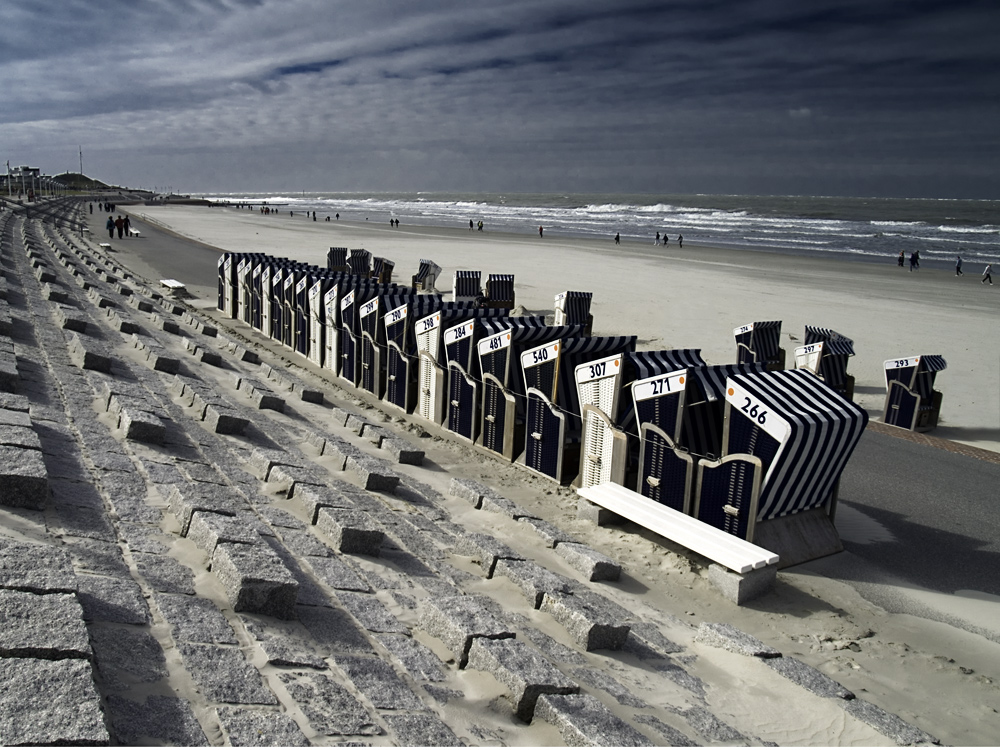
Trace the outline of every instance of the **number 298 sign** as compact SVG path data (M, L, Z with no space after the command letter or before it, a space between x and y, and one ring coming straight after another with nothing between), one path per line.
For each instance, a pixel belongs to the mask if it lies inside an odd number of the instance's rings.
M728 379L726 390L726 401L730 404L732 409L738 412L753 422L770 435L780 442L784 442L790 432L790 426L788 422L755 396L751 394L731 379Z

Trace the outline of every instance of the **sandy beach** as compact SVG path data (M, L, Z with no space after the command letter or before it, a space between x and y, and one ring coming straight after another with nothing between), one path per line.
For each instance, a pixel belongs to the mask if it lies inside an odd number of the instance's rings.
M999 447L997 347L982 345L977 334L996 321L995 298L971 276L957 281L948 274L702 247L659 247L471 232L466 229L398 228L361 223L325 223L212 207L129 208L138 229L151 220L193 240L174 255L146 251L143 239L113 241L115 260L148 279L177 278L195 295L190 305L310 383L322 384L328 399L396 430L402 426L355 395L342 391L302 358L214 310L217 249L264 252L322 264L329 246L360 247L395 261L397 279L407 279L423 257L442 265L441 291L448 291L452 271L463 268L516 273L517 302L531 313L550 313L554 294L565 289L594 290L595 333L635 333L642 348L700 347L709 362L733 360L732 327L756 320L782 319L784 348L794 349L806 323L833 328L855 339L857 352L849 370L857 377L857 399L876 417L884 396L881 360L896 353L942 353L950 365L937 381L944 394L943 423L936 433L987 448ZM849 552L781 571L775 592L743 608L724 600L708 583L704 564L633 524L598 527L577 517L575 494L451 440L423 439L434 473L410 472L445 493L449 476L471 477L621 563L627 575L604 590L652 621L697 656L698 675L708 683L707 703L727 721L762 741L793 745L885 745L893 741L826 700L790 683L778 683L759 663L693 642L693 628L704 622L728 622L839 682L855 694L951 745L995 745L1000 704L1000 599L980 591L930 591L886 576ZM461 501L448 504L451 522L468 530L481 530L512 546L529 544L518 522L463 506ZM842 537L857 544L891 543L898 529L845 504L837 518ZM638 662L643 679L633 682L635 663L602 658L596 668L627 682L643 699L657 706L672 687ZM493 712L492 685L463 671L445 685L467 695L456 708L462 723ZM559 744L551 727L537 722L501 736L508 745ZM509 584L484 581L475 587L521 612L516 590ZM531 556L562 571L552 552L534 543ZM328 418L328 407L296 406L313 423ZM180 544L172 554L197 569L198 555ZM711 744L739 744L734 737L705 735ZM479 739L479 744L500 744L497 735ZM294 512L295 503L279 500L280 507ZM876 601L905 602L898 606L880 606Z
M164 224L177 233L232 252L262 252L324 266L328 246L362 248L396 262L394 280L406 283L424 257L443 267L438 290L448 292L456 269L477 269L487 273L514 273L518 304L533 313L551 313L554 294L569 289L593 292L594 334L637 334L640 349L699 348L709 364L735 361L734 327L754 321L781 320L788 366L792 366L792 350L803 343L805 324L831 328L854 340L856 353L847 369L856 378L855 399L875 419L881 418L885 394L883 361L891 358L927 354L943 354L949 367L937 377L936 388L945 394L936 436L1000 452L1000 343L989 333L1000 321L1000 291L982 285L974 268L961 279L946 271L923 269L912 274L889 259L882 265L686 244L682 247L563 238L549 233L543 238L460 228L398 227L370 222L316 221L286 212L264 216L255 211L222 208L142 206L129 209L140 229L144 218ZM214 279L184 278L189 285L214 284Z

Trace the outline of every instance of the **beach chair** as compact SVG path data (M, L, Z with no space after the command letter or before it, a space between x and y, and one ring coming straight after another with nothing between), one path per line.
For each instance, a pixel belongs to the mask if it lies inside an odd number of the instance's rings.
M420 259L418 272L412 276L411 283L413 290L418 291L434 291L437 278L442 269L437 264L430 260L424 259Z
M479 271L472 271L460 270L455 272L453 283L453 301L458 302L470 302L474 303L478 306L483 295L480 282L481 274Z
M237 268L244 254L234 253L226 253L219 257L218 265L219 283L218 308L227 317L234 319L238 317L238 296L239 283L237 275Z
M349 252L347 248L340 248L330 247L327 254L327 266L328 270L347 273L351 272L351 268L348 264L347 257Z
M392 280L392 276L394 268L394 262L384 257L374 257L371 278L381 284L390 284Z
M559 339L524 351L520 357L525 393L524 463L527 468L562 483L574 481L579 470L579 452L581 441L581 409L575 379L575 369L589 362L606 358L613 353L617 358L634 351L636 338L632 336L580 337Z
M640 443L636 491L640 494L683 513L690 514L694 490L694 462L700 457L716 458L721 455L726 379L732 374L750 374L764 372L764 364L710 366L688 361L679 369L636 380L631 384L631 395Z
M468 321L445 330L443 339L447 371L447 397L445 427L468 441L474 441L479 437L482 384L481 362L478 353L478 346L485 339L496 335L510 327L510 319L486 316L487 310L477 310L475 316Z
M920 355L897 359L885 360L884 365L887 392L882 419L884 423L915 432L926 432L937 426L943 394L934 389L936 374L948 367L942 355Z
M371 253L362 249L351 249L347 259L347 263L352 274L365 278L371 278Z
M703 522L779 554L782 566L792 565L843 549L833 524L838 481L868 422L867 412L846 400L810 373L799 370L730 375L726 383L723 454L720 458L698 460L694 515Z
M591 334L593 323L593 317L590 312L593 292L565 291L555 295L554 306L555 315L554 320L554 325L584 325L587 336Z
M236 276L237 318L243 322L249 324L251 319L252 299L252 264L249 258L245 257L240 259L236 267Z
M384 401L408 414L416 407L418 355L413 321L425 319L432 311L439 311L443 305L452 304L443 302L440 295L414 295L408 289L401 299L405 300L386 311L382 323L384 330L386 382ZM386 307L394 301L387 301Z
M307 304L309 323L308 359L319 367L328 367L326 358L328 353L327 340L327 318L324 300L328 292L336 286L336 279L330 274L321 274L317 273L314 277L307 293Z
M768 371L784 370L785 364L785 351L780 346L781 321L765 321L752 323L735 328L733 332L737 345L737 363L741 364L759 362L764 362Z
M635 380L674 370L686 363L702 362L697 350L642 351L623 351L609 357L577 367L574 373L574 385L578 394L582 424L578 484L584 487L604 481L613 481L621 484L630 483L626 476L633 472L639 450L639 443L631 399L623 396L623 391Z
M303 273L302 277L296 282L294 299L295 303L295 317L293 341L293 349L314 362L314 357L321 358L321 348L318 355L312 351L313 339L313 334L312 330L314 317L310 293L321 274L326 273L325 269L313 266Z
M515 307L514 274L489 274L486 283L485 297L483 307L511 310Z
M263 288L262 279L263 271L270 259L269 256L263 256L258 263L254 263L251 274L251 306L250 325L259 332L262 328L262 311L263 307L262 288Z
M508 318L500 331L479 341L477 346L482 382L482 405L481 442L484 447L512 461L520 455L524 442L525 389L523 371L520 365L522 352L539 344L565 338L583 337L582 326L546 327L543 316Z
M445 344L446 334L454 327L457 331L449 335L463 337L467 335L471 339L472 335L468 328L460 328L462 324L476 317L506 318L506 311L496 310L491 311L474 309L471 303L460 303L450 302L441 304L440 308L432 314L417 319L412 330L416 345L417 367L417 390L414 414L428 421L439 425L443 423L447 414L446 403L448 372L448 348Z
M847 373L848 358L855 355L852 340L830 329L805 325L805 345L794 350L795 368L811 371L833 389L849 400L853 400L854 378Z

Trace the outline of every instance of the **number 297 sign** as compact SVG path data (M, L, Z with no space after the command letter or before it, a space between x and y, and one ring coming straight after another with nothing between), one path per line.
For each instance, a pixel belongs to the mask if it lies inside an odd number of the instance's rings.
M726 390L726 401L730 404L731 408L744 416L780 442L784 442L790 432L790 425L785 419L776 413L766 404L731 379L728 379Z

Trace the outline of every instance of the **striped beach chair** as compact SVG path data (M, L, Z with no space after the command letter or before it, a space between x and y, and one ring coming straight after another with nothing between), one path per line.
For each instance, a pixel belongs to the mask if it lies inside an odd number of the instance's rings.
M488 274L483 305L488 308L497 308L509 310L515 308L514 274Z
M526 390L525 396L524 463L529 469L562 483L574 481L580 467L579 453L581 441L581 409L575 375L576 369L584 364L613 355L619 359L634 351L636 340L634 336L581 337L560 339L525 350L519 359Z
M943 394L933 388L937 374L948 366L942 355L920 355L886 360L884 366L887 393L882 418L884 423L917 432L929 431L937 426Z
M868 422L867 412L841 397L809 372L794 370L727 377L723 455L718 460L699 460L694 515L703 522L778 553L783 567L843 549L832 523L836 507L836 489L841 475ZM792 523L790 533L780 533Z
M697 350L640 351L625 351L608 358L577 367L574 375L583 421L579 484L584 487L605 481L632 484L626 477L631 473L640 447L635 415L631 399L622 393L633 381L672 371L685 363L702 361Z
M431 260L420 258L418 272L411 277L411 287L416 291L434 291L437 279L442 269L435 263Z
M308 359L318 366L329 369L327 359L328 350L327 345L327 318L325 306L325 300L328 293L336 287L336 276L332 273L328 272L321 274L316 274L307 294L309 329Z
M780 346L781 321L763 321L740 326L733 331L737 346L737 363L741 364L763 362L769 371L783 370L785 366L785 351Z
M352 274L366 278L370 278L371 274L371 253L363 249L351 249L347 258L347 263Z
M464 343L470 353L474 344L475 318L486 319L499 319L507 316L506 311L475 309L471 303L442 303L441 308L434 313L417 320L413 329L418 359L417 390L415 415L439 425L444 422L447 414L446 397L448 393L449 353Z
M847 373L848 358L855 355L852 340L830 329L805 325L805 345L794 350L795 368L809 370L823 380L826 384L849 400L853 400L854 378Z
M340 377L356 388L360 384L362 370L361 359L363 349L361 319L361 307L377 297L379 286L369 279L347 281L340 285L339 306L340 323L337 334L340 363Z
M481 339L477 346L482 382L482 401L481 434L483 447L513 461L523 450L525 402L526 396L523 371L520 365L522 352L540 344L566 338L577 338L583 335L582 326L546 327L543 316L508 318L502 328L492 335Z
M695 462L700 457L716 458L721 455L726 381L730 375L765 372L763 364L709 366L696 363L701 359L698 350L687 350L699 356L679 358L682 368L636 380L631 387L631 395L640 438L640 446L636 492L683 513L690 514L693 500Z
M390 284L392 281L392 276L394 268L394 262L386 258L377 256L373 258L373 265L371 274L371 278L381 284Z
M483 293L481 286L481 275L480 271L459 270L455 272L453 282L453 301L458 302L471 302L478 305L480 303Z
M386 384L384 400L407 413L413 412L417 405L419 354L415 324L441 314L444 309L452 309L456 303L444 302L439 295L414 295L410 294L403 303L385 313L384 320L386 355Z
M349 250L346 248L338 248L330 247L327 254L327 268L332 271L349 273L351 269L347 262L347 258Z
M593 317L590 312L593 294L592 292L565 291L555 295L554 306L554 325L584 325L588 336L592 333Z

